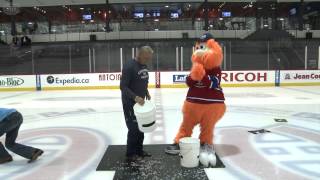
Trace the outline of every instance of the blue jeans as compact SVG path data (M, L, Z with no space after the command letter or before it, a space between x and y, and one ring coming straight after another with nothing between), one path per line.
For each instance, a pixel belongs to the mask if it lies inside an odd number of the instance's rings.
M22 115L18 112L14 112L7 117L1 122L0 123L0 137L4 134L6 134L5 145L7 149L25 158L30 159L31 159L33 153L36 149L32 147L26 146L15 142L17 138L19 130L20 127L23 121L23 119ZM1 142L0 143L0 159L10 157L10 155L6 150Z
M139 130L138 125L134 112L133 108L133 104L123 104L123 109L127 127L128 128L127 141L127 149L126 156L139 155L141 155L143 151L143 145L144 137L144 133L143 133Z

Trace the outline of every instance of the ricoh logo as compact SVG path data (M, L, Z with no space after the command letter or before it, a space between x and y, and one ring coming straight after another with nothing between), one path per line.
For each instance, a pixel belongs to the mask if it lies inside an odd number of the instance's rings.
M185 83L187 75L173 75L173 82L176 83Z
M221 78L226 82L267 82L267 73L253 72L240 72L236 73L230 72L232 73L222 73Z
M15 77L11 77L3 78L0 77L0 87L12 87L19 86L23 84L24 84L24 80L20 78Z

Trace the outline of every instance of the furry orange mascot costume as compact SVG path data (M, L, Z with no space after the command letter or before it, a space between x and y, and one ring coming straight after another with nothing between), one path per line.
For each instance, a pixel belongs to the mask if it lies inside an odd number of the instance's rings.
M172 145L166 148L166 152L170 154L178 154L180 150L178 143L181 138L186 137L191 137L193 129L197 124L200 124L200 135L199 137L202 148L205 144L207 147L212 148L213 142L214 129L216 124L223 116L226 110L226 107L224 103L224 95L220 86L221 76L221 72L220 65L222 64L223 54L220 45L215 41L210 33L207 33L200 37L200 41L196 43L196 49L192 56L193 65L189 76L187 76L186 81L189 88L186 99L183 106L183 121L175 138L175 143Z

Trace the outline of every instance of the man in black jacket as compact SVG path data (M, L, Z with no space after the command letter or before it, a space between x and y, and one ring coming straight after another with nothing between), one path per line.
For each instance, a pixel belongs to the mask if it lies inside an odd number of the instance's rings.
M144 99L150 100L151 98L147 88L148 88L148 84L149 78L147 66L146 64L152 59L153 51L151 47L147 46L144 46L139 49L137 57L134 59L129 61L124 67L122 71L122 75L120 85L122 96L122 101L124 114L128 130L127 139L127 149L126 156L129 161L133 161L141 157L147 157L152 156L143 150L144 133L139 130L136 118L134 113L133 106L138 102L141 106L145 103Z

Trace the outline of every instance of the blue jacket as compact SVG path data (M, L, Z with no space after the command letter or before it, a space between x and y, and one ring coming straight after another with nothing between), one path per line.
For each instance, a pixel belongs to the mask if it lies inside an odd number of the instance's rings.
M7 117L11 114L17 111L16 109L10 109L4 108L0 108L0 122L1 122Z
M125 104L134 104L134 100L136 96L141 96L139 97L145 98L146 95L148 91L148 86L149 76L147 66L145 65L140 64L139 62L134 59L126 63L122 71L122 75L120 83L120 87L122 94L122 102Z

